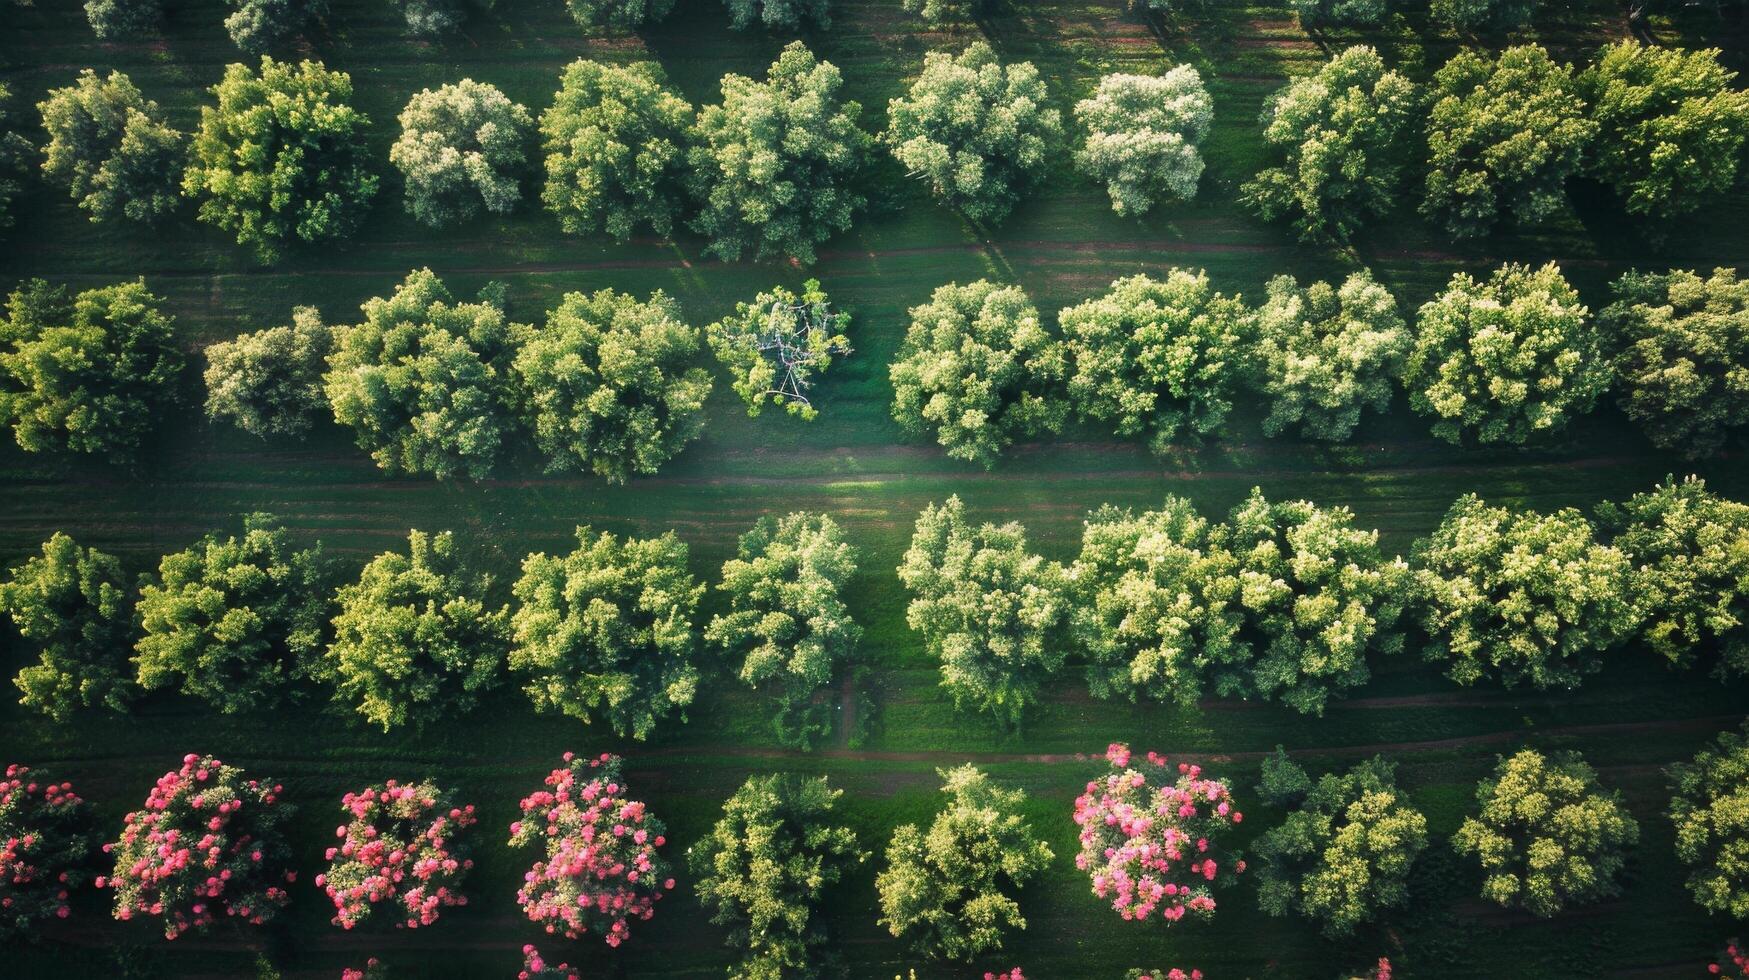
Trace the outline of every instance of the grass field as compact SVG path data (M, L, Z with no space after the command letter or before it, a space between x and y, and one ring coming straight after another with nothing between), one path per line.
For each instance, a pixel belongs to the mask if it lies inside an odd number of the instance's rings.
M1073 669L1020 737L954 713L903 614L904 597L892 572L922 505L958 492L978 518L1021 519L1047 555L1069 557L1086 510L1106 501L1143 506L1176 492L1221 515L1251 488L1351 507L1399 551L1431 529L1459 493L1545 508L1624 497L1687 465L1656 452L1609 407L1584 420L1558 442L1519 452L1461 451L1433 441L1404 405L1336 449L1263 439L1248 405L1233 440L1163 460L1091 430L1013 452L989 474L904 439L889 417L886 372L912 306L942 282L989 276L1023 284L1047 315L1133 272L1204 266L1224 289L1255 296L1274 273L1323 278L1366 264L1412 309L1459 269L1556 258L1596 309L1611 278L1630 267L1749 265L1749 197L1739 192L1680 228L1662 252L1647 246L1600 189L1575 183L1572 209L1548 225L1457 248L1403 209L1346 252L1308 248L1239 210L1235 190L1265 159L1255 120L1264 97L1353 37L1307 37L1281 3L1211 2L1206 12L1150 24L1124 15L1120 0L1016 0L973 30L929 34L893 0L839 0L833 29L806 40L841 69L871 131L926 51L986 35L1006 59L1034 59L1065 109L1104 72L1194 63L1210 81L1217 112L1201 199L1133 222L1112 216L1102 190L1063 168L999 230L967 227L882 158L871 176L871 207L811 271L854 317L855 354L821 388L822 418L809 425L772 412L749 420L720 375L705 436L657 477L622 487L545 476L526 459L477 484L388 480L332 425L305 444L263 443L201 423L193 374L183 411L136 471L0 450L0 561L14 563L59 528L139 569L244 511L269 510L354 563L403 541L407 527L456 530L503 581L527 551L565 547L576 524L650 533L673 528L691 544L695 573L712 583L736 536L761 515L809 507L834 514L863 556L850 607L863 626L877 726L866 742L802 754L775 747L764 707L715 666L689 721L630 746L572 721L535 716L513 688L467 717L420 735L384 736L319 703L249 718L218 718L191 700L155 696L127 718L89 714L64 727L0 707L0 758L51 766L97 803L112 827L186 751L208 752L284 782L301 811L295 830L304 883L314 874L342 792L392 775L454 784L482 811L471 905L418 932L339 932L312 885L300 884L283 926L163 942L149 923L115 924L92 894L48 944L0 952L0 976L248 976L264 954L288 976L330 976L375 954L406 976L510 976L534 928L520 919L512 894L531 857L502 846L517 804L566 750L627 752L634 787L669 824L677 860L749 771L825 773L845 791L840 809L877 856L894 826L935 812L936 767L973 758L1031 793L1031 817L1058 857L1022 900L1030 927L976 971L920 965L875 925L874 859L824 908L855 977L964 977L1019 963L1029 978L1117 977L1128 966L1197 965L1212 978L1323 977L1389 954L1402 977L1694 977L1735 924L1710 919L1689 900L1672 859L1661 768L1742 719L1745 688L1672 673L1631 647L1577 694L1459 690L1414 657L1380 665L1375 683L1319 720L1245 703L1210 703L1195 711L1091 702ZM1279 743L1319 767L1384 751L1436 837L1415 876L1415 907L1341 945L1324 942L1306 922L1262 917L1249 883L1223 893L1215 920L1166 928L1120 923L1074 869L1070 802L1109 740L1207 760L1250 807L1244 837L1273 823L1252 792L1259 756ZM669 290L701 326L771 282L800 283L800 269L702 260L698 240L611 245L564 236L541 210L434 234L409 222L389 179L369 223L347 246L302 251L267 269L190 215L152 231L90 225L60 192L33 182L0 252L0 285L35 274L85 287L143 274L174 311L188 349L286 319L293 304L315 304L335 323L416 267L431 266L461 295L494 278L508 283L514 319L533 319L570 289ZM658 58L693 103L713 102L723 72L762 73L785 39L733 33L717 0L689 0L646 37L584 38L556 0L510 0L439 47L405 41L394 9L379 0L337 0L312 54L352 74L383 168L400 106L418 88L472 76L539 110L549 102L561 67L576 57ZM1544 922L1501 913L1477 899L1478 877L1445 846L1495 754L1522 744L1580 749L1627 798L1644 832L1621 899ZM223 33L220 0L174 0L165 39L100 46L74 0L36 0L33 8L0 7L0 75L28 105L84 67L123 69L185 129L235 50ZM733 957L684 884L625 945L542 943L592 976L716 976ZM1578 60L1628 27L1612 0L1574 0L1539 22L1537 36L1560 56ZM1422 79L1457 46L1411 8L1367 40ZM1745 68L1749 21L1698 11L1654 26L1662 41L1723 46L1732 67ZM1738 453L1697 469L1729 497L1749 497L1749 469ZM13 642L3 664L10 675L24 655Z

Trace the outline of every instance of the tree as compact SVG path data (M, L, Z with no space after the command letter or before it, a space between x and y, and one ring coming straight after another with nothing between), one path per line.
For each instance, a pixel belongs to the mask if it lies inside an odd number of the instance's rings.
M1419 309L1416 342L1403 375L1412 408L1421 414L1437 416L1431 432L1450 443L1524 444L1534 437L1559 433L1573 416L1586 413L1611 383L1612 373L1599 333L1577 293L1552 262L1538 269L1508 262L1483 283L1462 272L1454 274L1445 291Z
M85 0L84 7L87 19L96 37L101 41L114 41L130 39L142 34L156 34L163 18L162 0Z
M1397 379L1402 375L1413 339L1390 291L1364 270L1349 275L1339 288L1320 281L1302 289L1292 276L1277 276L1268 283L1265 303L1256 313L1258 357L1263 393L1273 401L1262 428L1271 437L1295 426L1303 438L1343 441L1351 436L1365 410L1383 414L1390 407Z
M1293 80L1269 100L1262 113L1263 139L1281 156L1280 164L1264 169L1242 187L1242 199L1266 221L1289 220L1303 241L1346 242L1366 223L1391 211L1402 183L1412 128L1421 117L1421 97L1414 83L1399 72L1388 70L1375 48L1356 45L1336 55L1312 75Z
M830 301L817 279L806 280L800 297L781 285L759 294L752 303L738 302L733 314L706 327L706 338L717 358L733 375L732 387L747 403L749 416L757 417L766 401L782 405L790 413L810 422L819 415L809 395L817 376L827 373L834 359L852 354L846 334L851 320L848 314L830 309Z
M630 30L665 19L673 9L675 0L566 0L566 7L575 21L582 27L604 26L614 30Z
M52 776L23 765L9 763L0 782L0 937L12 944L31 936L35 928L57 918L64 919L70 916L69 892L92 881L92 867L99 851L93 808L72 790L72 783L55 781Z
M1375 26L1382 22L1386 13L1386 0L1294 0L1294 6L1302 25L1309 27L1340 26L1366 27Z
M409 535L409 553L384 552L365 566L356 582L340 587L336 600L339 611L332 621L336 634L319 669L319 679L333 681L337 700L353 704L359 714L386 731L411 724L416 730L440 715L470 711L483 693L497 684L506 653L509 607L491 608L483 598L490 593L491 578L473 573L462 561L450 531L431 535L414 529Z
M239 245L251 248L262 261L274 261L293 240L311 243L345 240L357 229L378 186L378 178L370 172L366 134L370 119L350 106L352 83L346 72L329 72L320 62L304 61L294 65L263 57L259 74L240 64L227 66L223 80L211 89L218 105L201 108L201 125L192 142L192 158L183 179L184 195L201 199L199 219L235 234Z
M1068 411L1058 392L1067 370L1063 345L1048 333L1030 299L1021 288L980 280L964 286L954 282L937 288L928 303L910 309L911 324L889 372L894 391L892 416L910 435L934 434L949 456L993 467L1000 453L1017 440L1060 430Z
M1434 18L1451 26L1461 32L1472 32L1481 30L1502 32L1514 30L1528 25L1540 5L1542 0L1432 0L1431 11Z
M1472 493L1456 501L1433 534L1418 544L1414 555L1415 579L1423 627L1431 641L1425 652L1429 660L1451 659L1447 675L1464 686L1492 676L1510 689L1526 682L1538 690L1577 687L1584 676L1601 669L1600 655L1634 632L1637 616L1630 599L1632 565L1622 550L1597 542L1593 525L1577 510L1568 508L1546 515L1489 506Z
M1685 884L1697 903L1708 911L1740 919L1749 914L1749 736L1723 731L1689 763L1678 763L1667 769L1671 790L1668 813L1676 834L1675 853L1679 862L1690 870Z
M473 867L462 832L477 822L474 805L458 805L450 792L430 781L404 784L392 779L343 796L340 809L351 818L335 829L340 844L325 851L328 869L314 880L335 906L333 924L349 930L369 918L379 903L391 903L400 919L396 925L412 929L435 923L442 908L467 905L467 897L458 890Z
M17 444L28 452L74 452L100 455L119 463L135 458L157 415L177 399L177 383L185 363L175 340L171 317L160 311L162 300L147 290L143 279L85 290L70 298L65 287L52 287L40 279L23 284L9 296L8 318L0 324L0 418L12 427Z
M1614 793L1605 794L1597 787L1596 774L1577 752L1558 752L1549 757L1526 748L1511 757L1500 759L1492 777L1480 780L1475 791L1480 815L1466 818L1452 842L1459 855L1474 856L1484 871L1483 897L1505 907L1520 907L1546 919L1572 906L1620 894L1617 878L1625 864L1624 850L1638 842L1639 826Z
M326 636L326 620L331 616L328 569L320 547L294 552L290 532L270 515L257 513L244 516L242 537L209 534L185 550L165 555L156 576L142 584L136 610L144 632L135 645L138 684L146 691L173 686L229 715L268 708L279 702L292 682L304 680L316 671Z
M580 971L574 970L567 962L550 963L544 959L536 947L531 944L525 944L522 948L524 964L518 975L518 980L580 980ZM368 977L357 980L372 980ZM342 980L353 980L343 976Z
M488 286L474 303L456 303L442 281L429 268L412 271L389 298L375 297L362 305L363 320L357 324L338 328L323 384L336 422L354 428L357 446L369 452L380 468L391 473L430 474L444 480L463 475L477 480L489 474L511 426L508 372L514 326L506 322L502 287Z
M416 219L432 228L470 221L483 210L498 215L511 213L521 199L520 183L527 164L526 148L533 123L526 108L510 99L495 86L466 79L458 83L420 91L411 98L400 115L401 134L388 155L404 178L406 208Z
M682 321L678 303L659 289L643 302L630 295L605 288L593 294L567 293L540 330L524 329L511 368L527 423L552 472L589 470L613 483L624 483L630 476L655 474L703 430L702 410L713 383L707 371L693 365L700 345L699 332Z
M916 14L929 25L939 25L970 22L986 7L987 0L902 0L902 9L909 13Z
M1611 286L1616 300L1599 314L1600 327L1620 352L1615 359L1619 405L1659 448L1678 451L1691 459L1719 454L1733 430L1749 422L1749 281L1739 281L1734 269L1718 268L1704 280L1695 271L1675 270L1662 274L1627 272Z
M149 223L174 211L179 206L178 183L185 151L183 134L165 124L158 104L144 98L126 74L113 71L103 80L92 69L84 69L73 86L52 89L38 106L49 141L43 146L43 172L51 181L67 186L73 199L97 222L120 218Z
M0 82L0 231L13 226L12 202L24 188L21 180L36 149L20 130L20 122L9 107L13 90L7 85Z
M696 642L694 615L704 590L687 571L688 547L671 532L656 538L620 538L579 526L577 549L560 558L537 552L526 559L513 591L518 603L511 624L513 638L509 666L528 677L524 690L539 711L555 710L586 723L604 722L620 736L645 740L664 718L679 711L682 722L696 694L700 674L692 661Z
M554 103L541 115L540 128L544 143L546 181L542 200L568 234L595 234L603 231L622 242L641 224L664 238L670 236L687 201L687 156L693 137L690 129L694 113L691 105L673 91L661 66L652 60L616 65L580 58L565 69Z
M961 500L953 495L942 505L929 504L919 516L912 541L898 569L898 576L912 597L906 613L909 626L922 635L927 651L941 662L942 683L959 707L988 712L1005 727L1017 727L1027 707L1038 700L1041 682L1059 670L1065 657L1065 630L1070 604L1062 567L1028 551L1024 527L1018 524L970 526Z
M896 829L887 850L888 867L876 879L882 914L879 923L922 954L965 962L1001 950L1005 931L1026 928L1016 896L1029 880L1045 872L1054 856L1049 846L1035 838L1020 812L1026 793L994 782L970 764L938 771L950 803L936 817L926 834L909 822Z
M402 9L406 33L416 38L431 39L458 30L468 17L470 5L485 10L493 7L493 0L391 0Z
M1553 61L1538 44L1506 48L1495 60L1469 50L1461 51L1435 73L1431 95L1434 101L1427 117L1429 160L1421 213L1458 239L1488 234L1502 216L1509 215L1522 225L1533 225L1555 214L1565 203L1564 181L1577 172L1583 156L1597 132L1597 125L1586 117L1586 103L1574 90L1571 68Z
M293 308L291 323L241 335L233 340L214 343L204 350L208 364L204 376L207 391L206 412L211 420L227 420L245 432L264 439L274 436L301 438L307 434L317 416L328 404L322 381L326 360L334 346L334 331L323 323L315 307L303 306Z
M0 586L0 609L37 653L39 662L23 667L13 681L23 695L20 703L39 710L57 722L65 722L80 708L102 707L125 712L135 690L124 658L133 624L131 594L119 561L109 554L80 546L69 536L58 531L41 546L41 554L18 566Z
M711 922L730 928L728 945L744 951L744 958L727 971L733 980L818 976L829 938L824 922L814 914L833 887L866 858L851 827L832 824L833 806L843 791L830 788L825 777L809 778L785 773L751 777L724 803L723 814L706 837L687 851L699 900L711 913Z
M1145 214L1161 201L1188 201L1195 197L1204 164L1199 148L1213 120L1213 104L1200 74L1190 65L1178 65L1162 76L1111 74L1102 77L1093 96L1075 104L1075 116L1086 134L1084 143L1075 155L1075 164L1087 177L1105 184L1114 212L1121 216Z
M844 541L839 525L826 515L795 512L780 519L765 516L740 538L737 557L724 563L719 588L728 598L728 611L713 618L705 630L705 639L728 655L743 683L774 696L779 704L772 724L781 743L804 750L832 730L832 705L814 703L815 698L854 657L863 632L851 617L841 594L857 571L857 551Z
M745 30L759 22L766 30L783 31L796 31L808 26L823 31L831 27L829 0L723 0L731 15L731 26L737 30Z
M1062 310L1059 317L1073 368L1067 387L1069 398L1083 418L1111 424L1121 437L1146 436L1149 448L1159 455L1167 454L1176 442L1197 442L1222 431L1240 383L1248 369L1246 349L1252 330L1252 319L1239 296L1229 298L1213 289L1205 272L1171 268L1162 281L1142 274L1115 280L1106 294Z
M1259 841L1259 902L1264 911L1275 917L1296 913L1315 920L1328 938L1351 935L1358 925L1374 920L1381 911L1404 906L1409 898L1408 877L1413 864L1428 843L1426 820L1395 787L1394 766L1378 755L1340 775L1328 772L1314 783L1278 749L1277 756L1264 762L1265 782L1271 781L1271 767L1294 769L1307 786L1301 798L1275 801L1290 809L1281 825L1266 832Z
M251 54L260 54L303 33L311 23L325 17L328 11L327 0L226 0L235 10L224 21L227 32L239 49Z
M852 215L865 201L851 188L873 139L855 124L862 107L854 101L840 101L841 73L832 63L819 61L799 40L787 45L762 83L737 74L724 75L721 84L723 103L702 109L688 157L701 207L693 227L711 241L705 251L731 262L750 251L756 259L789 257L808 265L816 259L815 246L850 227Z
M936 196L974 222L994 224L1004 220L1030 184L1039 177L1061 134L1060 112L1049 107L1045 85L1030 61L1003 66L990 46L978 40L957 56L937 51L927 53L921 75L912 82L906 94L888 103L889 127L883 137L894 156L911 175L922 179Z

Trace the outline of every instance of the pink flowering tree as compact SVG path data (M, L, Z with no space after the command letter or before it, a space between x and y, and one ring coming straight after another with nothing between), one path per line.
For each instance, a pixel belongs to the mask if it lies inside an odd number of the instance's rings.
M16 939L40 921L69 916L69 891L92 880L90 866L98 848L92 810L72 789L70 783L57 782L28 767L14 764L7 766L4 780L0 782L0 940Z
M1165 757L1149 751L1144 764L1133 767L1127 745L1113 743L1105 753L1111 768L1102 778L1087 783L1085 792L1075 801L1074 818L1080 829L1076 866L1090 875L1095 896L1108 900L1125 920L1144 921L1156 917L1174 923L1189 914L1208 916L1216 909L1212 888L1244 870L1244 861L1219 856L1213 842L1223 831L1242 820L1225 781L1205 778L1199 766L1180 763L1171 771Z
M463 831L477 822L473 805L457 806L449 794L430 781L405 785L391 780L344 796L340 808L352 817L335 830L340 845L326 849L330 867L315 882L335 905L334 924L349 930L369 917L379 905L391 902L401 917L396 926L413 928L434 923L443 908L468 904L459 888L474 865L464 851Z
M161 776L140 810L126 815L121 840L104 846L115 858L114 876L96 879L98 886L115 889L115 917L124 921L143 914L162 919L166 937L173 939L189 930L203 928L225 915L257 925L269 921L290 901L285 885L295 881L295 872L284 869L290 855L282 831L295 809L279 801L282 787L247 778L244 771L211 757L186 755L181 768Z
M1345 974L1343 980L1392 980L1392 966L1388 958L1380 957L1372 967L1352 976Z
M1203 980L1203 974L1200 970L1194 969L1188 971L1176 968L1166 970L1154 969L1130 969L1124 976L1124 980Z
M363 968L349 967L342 969L341 980L387 980L388 974L386 969L377 958L373 957L368 959Z
M651 919L655 905L675 884L666 861L656 852L666 844L664 823L649 814L644 803L628 799L621 758L607 753L588 761L566 752L564 767L552 771L545 779L545 788L521 800L522 818L511 825L511 846L528 846L541 841L546 857L533 864L517 897L527 917L552 933L574 940L591 931L602 934L610 946L618 946L629 934L628 921Z
M518 974L518 980L580 980L580 974L565 963L552 964L546 961L534 945L524 945L522 950L524 958L524 967Z
M1719 956L1718 961L1708 966L1709 974L1731 980L1739 980L1744 977L1749 977L1749 956L1736 939L1727 940L1723 953ZM1387 975L1383 980L1390 980Z

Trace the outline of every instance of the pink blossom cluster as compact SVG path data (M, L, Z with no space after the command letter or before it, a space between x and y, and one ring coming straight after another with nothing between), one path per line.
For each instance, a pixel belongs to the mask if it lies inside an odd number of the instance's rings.
M666 845L664 824L649 814L644 803L628 799L619 756L607 754L586 761L566 752L565 767L550 772L543 789L521 800L522 818L510 825L510 845L524 846L543 841L547 859L534 862L517 897L529 920L543 924L548 932L576 940L589 930L602 934L610 946L618 946L629 935L628 920L650 920L656 903L675 883L657 849Z
M71 784L42 777L25 765L9 764L0 783L0 938L5 938L43 919L69 917L69 890L90 880L86 866L94 850L91 809L72 789Z
M1720 961L1709 965L1708 970L1710 974L1727 978L1736 978L1749 977L1749 953L1745 953L1736 939L1732 938L1727 943ZM1387 974L1384 980L1390 980Z
M181 768L161 776L140 810L127 814L120 840L104 847L115 856L115 874L97 879L97 886L116 890L115 916L123 921L142 914L162 918L167 939L210 924L221 914L259 925L273 918L290 900L284 885L295 881L296 873L285 869L287 850L281 828L294 809L280 802L281 787L246 778L244 771L209 757L188 754Z
M1000 972L986 972L984 975L984 980L1025 980L1019 967L1015 967L1008 971Z
M347 967L342 970L341 980L382 980L386 975L378 958L372 957L367 960L364 968Z
M1111 769L1103 778L1089 782L1074 806L1074 819L1081 829L1077 867L1090 874L1095 895L1109 900L1124 920L1144 921L1156 916L1173 923L1190 914L1209 916L1216 907L1210 888L1228 868L1228 862L1218 859L1211 838L1242 819L1225 781L1205 778L1199 766L1179 763L1175 781L1167 782L1167 758L1154 752L1147 753L1145 767L1130 768L1131 753L1126 745L1114 743L1105 752ZM1246 864L1231 861L1231 873L1243 873Z
M1203 980L1203 974L1198 968L1187 971L1177 968L1166 970L1132 970L1126 976L1126 980Z
M579 973L565 963L549 964L544 960L536 947L532 945L523 946L524 966L518 975L518 980L579 980Z
M459 888L474 865L458 841L464 830L477 822L474 805L456 806L448 794L431 782L406 784L392 780L344 796L340 807L352 820L335 828L340 845L326 849L329 869L314 880L336 907L332 923L348 930L365 920L380 903L393 902L403 915L397 926L411 928L435 923L443 908L468 904Z
M1380 957L1374 969L1369 976L1368 980L1391 980L1392 976L1392 968L1389 959L1385 957Z

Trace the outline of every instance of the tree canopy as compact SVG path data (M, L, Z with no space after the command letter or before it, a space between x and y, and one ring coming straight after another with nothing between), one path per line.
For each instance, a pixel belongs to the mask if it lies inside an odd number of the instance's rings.
M1385 17L1387 5L1386 0L1294 0L1293 5L1302 25L1308 27L1338 26L1367 27L1378 25Z
M660 64L651 60L618 65L580 58L565 69L554 103L541 114L540 127L545 149L545 184L542 200L566 232L578 235L604 232L623 242L642 224L663 237L671 235L688 200L688 154L692 139L693 107L673 91Z
M97 222L119 217L147 223L171 213L180 205L178 185L185 154L185 136L163 122L163 114L156 103L145 99L126 74L113 71L105 79L86 68L72 86L50 90L46 99L37 105L50 140L43 146L43 172L49 180L67 187L73 199Z
M565 0L567 10L580 26L603 26L616 30L628 30L665 19L673 9L675 0Z
M1142 215L1164 200L1188 201L1195 197L1204 164L1199 148L1213 120L1213 103L1198 71L1190 65L1177 65L1161 76L1110 74L1101 78L1093 96L1075 104L1075 115L1086 136L1074 159L1078 168L1090 178L1104 183L1117 215Z
M706 327L707 341L718 359L733 377L732 386L747 404L749 416L757 417L766 402L780 404L790 413L810 422L819 414L810 394L815 380L829 370L834 360L846 357L852 352L847 335L851 317L842 311L834 311L818 280L808 279L800 296L780 285L758 295L752 303L737 302L734 313Z
M163 21L163 0L85 0L84 9L88 22L97 38L102 41L120 41L143 34L155 34Z
M35 151L30 141L20 132L21 126L16 114L11 107L12 89L4 83L0 83L0 231L10 228L15 220L12 210L13 201L23 189L22 178Z
M902 0L902 9L909 13L918 14L926 23L937 25L970 22L986 4L988 0Z
M1599 325L1619 352L1615 359L1619 405L1659 448L1678 451L1690 459L1718 454L1733 431L1749 423L1749 281L1740 281L1734 269L1718 268L1704 280L1695 271L1673 270L1663 274L1627 272L1612 285L1615 301L1600 313Z
M1489 31L1509 31L1528 25L1543 0L1432 0L1430 9L1434 18L1451 26L1460 32Z
M1350 274L1339 288L1321 281L1302 288L1291 276L1277 276L1268 283L1265 302L1256 314L1257 359L1263 393L1272 401L1262 430L1273 437L1294 426L1304 438L1343 441L1351 436L1364 410L1382 414L1390 408L1397 379L1401 376L1414 340L1389 290L1364 270Z
M1675 850L1678 861L1690 870L1685 884L1699 906L1737 921L1749 914L1749 734L1723 733L1696 754L1692 762L1674 764L1668 771L1671 787L1668 813L1676 834Z
M209 345L204 352L208 364L204 376L207 392L206 413L213 420L227 419L241 430L262 438L277 436L303 437L328 404L322 381L327 359L333 348L334 334L314 307L302 306L293 309L290 324L267 328Z
M79 709L100 706L124 712L135 693L125 657L133 627L132 592L117 558L94 549L80 547L72 537L58 531L41 546L41 552L14 569L0 585L0 608L39 659L21 669L14 682L23 695L21 703L64 723Z
M225 19L224 25L232 41L242 50L251 54L259 54L302 34L311 23L325 16L328 9L328 0L226 0L233 10Z
M510 99L494 85L464 79L458 83L422 90L413 96L399 116L401 132L388 157L404 178L405 202L408 212L427 226L438 227L472 220L483 211L506 215L519 204L532 122L526 108Z
M769 31L796 31L808 26L822 31L831 27L830 0L723 0L731 16L731 27L741 31L759 25Z

